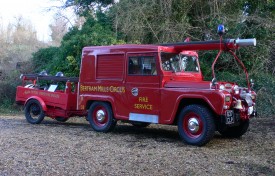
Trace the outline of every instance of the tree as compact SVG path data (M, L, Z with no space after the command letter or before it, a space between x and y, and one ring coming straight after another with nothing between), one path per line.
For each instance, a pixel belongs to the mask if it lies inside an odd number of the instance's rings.
M141 43L157 43L168 42L183 41L185 37L189 36L188 31L192 29L187 16L189 9L193 4L191 0L187 0L183 1L179 0L154 0L150 1L140 0L122 0L113 6L110 13L113 17L115 25L115 29L119 33L123 33L122 38L128 42L133 42L138 41Z
M56 72L60 71L64 72L68 76L78 76L79 72L82 50L84 46L91 46L108 45L120 43L124 43L121 41L116 39L114 33L111 28L112 27L108 20L107 15L99 11L95 14L95 18L92 14L86 14L86 19L83 25L79 26L75 26L69 29L68 33L65 34L61 42L60 47L54 48L42 49L35 53L33 58L33 62L39 65L40 70L44 69L49 70L50 73L54 75ZM41 62L41 58L44 60ZM45 65L41 65L42 62Z
M98 7L105 7L113 3L113 0L66 0L65 4L64 4L63 8L73 7L75 12L75 13L80 15L88 12L88 13L94 9L96 9Z
M59 46L63 37L67 32L68 30L67 23L64 18L63 18L60 16L55 16L54 21L53 23L49 25L49 26L51 30L51 36L50 34L52 41L52 45L55 46Z
M20 16L16 18L16 22L13 24L8 24L6 28L4 27L3 26L0 35L1 48L0 57L0 63L1 61L0 69L11 70L15 69L16 65L17 62L21 62L28 61L31 57L33 52L37 51L38 47L44 46L43 45L37 38L36 32L34 28L30 22L24 19Z
M18 72L28 73L32 71L31 67L29 63L31 57L33 52L37 51L38 48L44 46L37 38L36 32L34 28L30 22L20 16L16 18L15 23L11 23L6 26L0 26L0 71L0 107L6 108L12 105L15 99L16 90L16 86L20 83L19 78L20 73Z

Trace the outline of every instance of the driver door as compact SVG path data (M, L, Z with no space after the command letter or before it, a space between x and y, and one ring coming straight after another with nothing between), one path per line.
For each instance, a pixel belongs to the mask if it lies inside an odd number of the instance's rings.
M157 53L142 53L132 54L132 53L127 55L127 63L128 67L126 81L126 91L128 102L129 120L143 122L155 123L159 123L159 118L160 96L160 77L158 71Z

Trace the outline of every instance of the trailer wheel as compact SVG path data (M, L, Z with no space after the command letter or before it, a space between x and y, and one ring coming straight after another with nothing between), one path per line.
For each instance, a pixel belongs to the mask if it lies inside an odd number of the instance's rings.
M59 122L65 122L70 118L60 117L56 117L55 120L57 120Z
M25 116L27 121L32 124L38 124L42 122L45 116L45 114L40 103L38 103L40 102L34 99L32 99L28 101L26 105L24 110L25 112Z
M150 124L151 123L143 122L131 121L130 123L134 126L140 128L144 128L149 126Z
M117 121L113 118L113 112L111 107L108 103L102 102L94 102L90 107L88 113L88 119L91 126L95 131L102 132L108 132L113 130L115 126Z
M245 120L247 121L242 121L239 126L232 127L228 127L224 129L220 130L218 130L221 135L225 137L232 138L238 138L240 137L247 132L249 125L249 120Z
M180 113L178 119L178 131L180 136L185 143L193 145L200 146L204 145L210 141L213 137L215 132L215 126L212 114L206 107L199 105L189 105L184 108Z

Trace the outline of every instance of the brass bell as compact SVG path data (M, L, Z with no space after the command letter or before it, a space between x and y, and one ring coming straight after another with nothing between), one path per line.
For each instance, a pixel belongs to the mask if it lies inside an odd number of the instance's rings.
M237 100L235 105L234 108L237 109L243 109L241 100Z

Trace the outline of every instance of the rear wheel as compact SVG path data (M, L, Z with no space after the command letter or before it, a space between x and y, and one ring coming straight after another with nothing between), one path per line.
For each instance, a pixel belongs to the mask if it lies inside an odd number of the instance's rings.
M229 138L238 138L240 137L247 132L249 125L249 120L245 120L247 121L242 121L239 126L232 127L228 127L224 129L220 130L218 130L221 135Z
M70 118L61 117L57 117L54 119L60 122L65 122Z
M94 102L90 107L88 113L88 119L91 126L95 131L102 132L108 132L114 129L115 125L116 125L116 121L113 117L113 114L111 106L108 103L104 102Z
M213 137L215 132L215 126L212 114L206 107L199 105L189 105L184 108L180 113L178 119L178 131L180 136L185 143L193 145L200 146L204 145L210 141Z
M38 124L42 122L45 116L45 114L40 103L38 103L40 102L34 99L30 99L32 100L29 100L26 104L24 111L25 111L25 116L27 121L32 124Z

